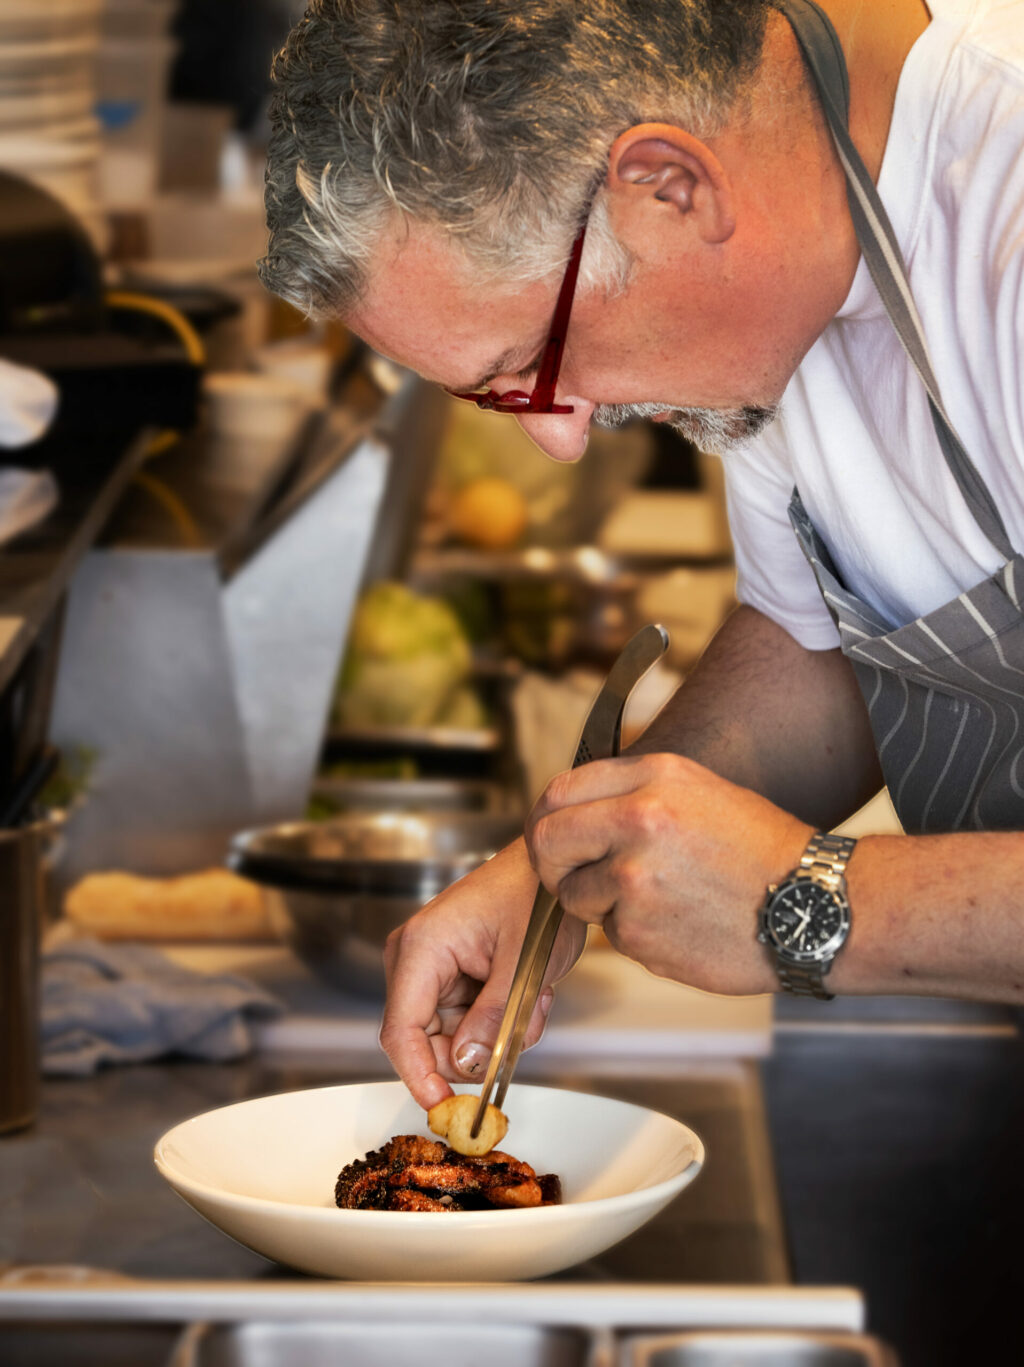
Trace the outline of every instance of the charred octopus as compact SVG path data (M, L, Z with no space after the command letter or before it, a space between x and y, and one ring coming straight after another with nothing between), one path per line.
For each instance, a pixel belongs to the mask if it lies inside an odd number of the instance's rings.
M465 1156L446 1145L415 1135L394 1136L383 1147L343 1167L335 1187L335 1203L341 1208L443 1212L511 1207L534 1207L561 1203L560 1179L554 1174L538 1175L531 1166L497 1149L479 1156Z

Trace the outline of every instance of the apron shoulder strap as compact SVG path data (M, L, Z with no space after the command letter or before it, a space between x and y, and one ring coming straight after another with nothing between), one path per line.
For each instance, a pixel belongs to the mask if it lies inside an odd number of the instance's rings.
M1015 554L998 509L946 413L928 351L922 325L912 294L900 248L887 213L848 132L849 88L848 74L839 39L828 17L813 0L772 0L773 5L789 20L816 85L847 182L848 201L858 241L873 280L900 341L925 386L932 419L943 455L979 527L1006 561Z

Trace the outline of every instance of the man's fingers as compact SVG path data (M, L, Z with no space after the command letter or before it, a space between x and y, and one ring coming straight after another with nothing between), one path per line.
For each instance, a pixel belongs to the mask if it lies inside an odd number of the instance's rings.
M552 811L590 802L596 799L625 796L650 782L662 756L652 755L624 755L604 760L596 760L558 774L550 781L534 805L526 824L527 840L535 822Z
M448 1037L444 1034L445 1018L462 1009L460 1003L470 999L476 987L449 964L446 972L439 972L436 965L417 964L416 971L408 971L400 953L393 954L389 969L389 992L383 1014L379 1038L381 1047L417 1102L426 1109L451 1094L451 1089L442 1072Z
M468 1081L482 1081L499 1031L521 945L514 945L514 957L503 956L502 966L496 970L464 1017L452 1038L451 1056L458 1073ZM554 984L570 970L585 945L586 933L583 924L568 917L561 927L549 963L545 982L534 1008L524 1040L524 1048L532 1048L542 1037L554 996Z
M428 1034L422 1026L396 1028L384 1018L379 1034L379 1043L414 1098L426 1110L451 1094L451 1088L438 1070L438 1059L434 1041L445 1039L437 1034Z
M451 1094L450 1081L481 1081L495 1041L520 950L528 909L537 884L522 840L518 840L473 873L466 876L390 937L384 954L389 988L380 1031L380 1045L418 1103L428 1109ZM567 918L555 947L549 977L552 982L565 973L579 955L585 932L583 926ZM527 1046L539 1040L551 997L548 991L534 1012L526 1038Z
M468 1081L482 1081L500 1026L514 969L514 963L507 972L495 973L482 988L476 1000L467 1010L451 1041L451 1057L453 1065L461 1077Z
M615 857L620 851L631 850L638 854L678 849L690 826L690 816L699 821L704 808L706 771L674 755L647 755L591 763L554 779L531 814L525 834L532 866L549 889L557 892L568 873Z
M519 957L521 942L517 936L513 942L504 946L500 955L496 955L491 976L481 988L476 1000L467 1009L462 1021L452 1037L451 1054L453 1064L463 1078L469 1081L482 1081L500 1028ZM536 1042L543 1032L546 1010L550 1008L552 990L546 987L545 1009L535 1008L526 1037L526 1048Z
M559 886L559 899L565 911L575 919L586 924L601 925L623 895L624 889L615 877L613 858L609 857L589 863L566 874L561 880Z
M563 878L582 867L604 861L614 850L622 838L625 816L620 798L611 798L555 810L535 821L527 837L532 861L539 876L549 890L558 893Z
M500 1025L501 1015L499 1011L496 1021L491 1013L481 1017L474 1016L458 1034L458 1042L452 1039L451 1054L453 1065L465 1080L479 1083L483 1081ZM547 987L542 990L534 1007L523 1043L523 1050L531 1048L541 1040L554 997L554 988ZM504 1000L500 1006L503 1012Z

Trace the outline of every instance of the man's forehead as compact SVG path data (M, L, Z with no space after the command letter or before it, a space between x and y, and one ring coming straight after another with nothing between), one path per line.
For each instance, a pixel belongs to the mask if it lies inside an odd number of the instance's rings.
M369 260L365 285L351 314L352 318L369 315L386 317L413 299L424 305L435 299L439 301L451 296L461 299L468 277L463 256L437 232L402 220L392 223L379 237Z
M427 265L433 264L440 268L449 268L456 273L469 273L469 264L464 250L456 237L436 224L397 211L389 216L378 232L371 260L371 276L403 265L411 260Z
M404 220L383 234L371 260L366 289L344 321L374 348L435 381L453 387L474 387L486 378L505 373L511 363L527 359L523 352L536 343L548 320L550 287L546 282L501 284L475 270L456 240L429 225Z

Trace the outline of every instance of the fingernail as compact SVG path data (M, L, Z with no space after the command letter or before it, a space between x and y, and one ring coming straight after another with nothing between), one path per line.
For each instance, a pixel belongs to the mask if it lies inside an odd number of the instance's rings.
M490 1057L491 1050L484 1045L474 1042L469 1042L460 1046L455 1052L454 1061L461 1072L473 1077L485 1067Z

